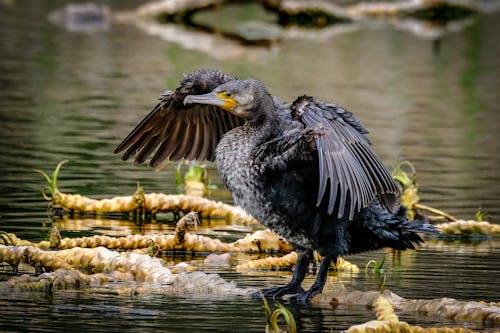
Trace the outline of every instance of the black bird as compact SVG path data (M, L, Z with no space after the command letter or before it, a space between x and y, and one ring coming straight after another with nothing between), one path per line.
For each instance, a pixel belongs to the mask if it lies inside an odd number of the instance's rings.
M301 96L291 104L286 104L270 94L264 84L254 79L240 80L219 71L199 69L185 76L176 90L163 92L158 104L116 148L115 153L125 152L122 159L134 158L137 163L145 162L152 154L149 164L155 167L165 160L215 160L222 181L233 194L234 201L266 226L292 243L299 256L291 281L284 286L264 290L264 295L274 298L286 294L296 294L299 302L306 303L323 289L331 262L339 256L388 247L399 249L413 248L422 241L417 232L435 232L430 224L406 220L404 207L399 206L400 189L366 138L367 132L353 115L339 105L308 96ZM323 258L315 282L306 292L301 286L311 261L313 250L317 250Z

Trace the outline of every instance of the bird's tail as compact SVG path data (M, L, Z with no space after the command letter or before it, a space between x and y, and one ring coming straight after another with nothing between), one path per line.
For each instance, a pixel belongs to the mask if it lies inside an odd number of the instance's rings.
M431 224L427 221L415 220L411 221L406 218L406 208L400 207L395 214L391 214L379 204L368 206L361 220L355 221L351 233L353 240L353 245L356 244L356 247L364 247L356 250L372 250L384 247L390 247L396 249L413 249L419 244L424 242L418 233L435 234L439 234L439 231Z
M406 230L410 232L422 233L429 234L433 234L437 235L440 233L438 229L433 225L429 223L427 219L424 219L424 221L418 220L408 220L401 224L401 226L400 226L402 230ZM406 208L405 210L404 209L406 215Z
M400 234L399 241L391 247L398 249L403 249L407 248L414 249L416 245L423 243L423 239L417 233L434 234L439 234L439 232L435 226L431 224L427 221L415 220L408 220L404 219L407 220L395 226L397 226L396 230L399 230ZM406 214L406 208L400 209L405 216ZM404 245L401 247L397 246L399 245Z

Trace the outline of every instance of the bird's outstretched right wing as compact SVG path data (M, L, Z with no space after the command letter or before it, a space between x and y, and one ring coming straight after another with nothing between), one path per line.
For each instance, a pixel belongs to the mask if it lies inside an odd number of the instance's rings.
M224 83L234 79L233 77L219 71L202 69L193 71L182 80L179 87L174 91L165 91L162 95L159 102L154 108L132 131L118 146L114 152L118 153L125 151L122 157L123 161L133 157L137 163L143 163L153 154L149 164L155 168L166 159L173 160L185 159L190 160L214 160L215 149L222 136L228 131L243 124L243 119L215 106L196 104L183 105L183 100L188 95L197 95L207 93Z
M301 96L291 106L292 117L304 124L306 130L311 130L315 132L314 138L319 162L319 188L317 201L318 205L321 204L329 183L328 213L332 214L336 205L338 209L338 217L342 218L347 211L349 219L353 218L355 212L369 205L376 196L392 212L399 206L400 190L390 173L373 149L364 134L368 133L353 115L336 104L328 103L312 97Z

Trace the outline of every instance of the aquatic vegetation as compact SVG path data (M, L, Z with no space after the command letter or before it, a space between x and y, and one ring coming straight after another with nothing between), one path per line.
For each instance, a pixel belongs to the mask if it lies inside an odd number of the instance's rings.
M101 235L96 235L88 237L68 238L62 238L57 228L53 227L48 241L42 241L38 243L34 243L24 240L18 238L15 234L5 233L6 245L17 246L29 246L42 249L58 249L89 248L104 247L110 249L130 250L141 249L146 249L154 254L163 251L217 252L287 252L291 251L291 247L289 243L269 230L258 231L232 243L225 243L218 239L190 233L187 231L191 228L195 228L198 223L197 213L192 212L187 214L177 222L176 228L174 234L160 234L142 235L136 234L123 237L113 237Z
M481 222L484 220L484 212L480 209L479 208L475 215L476 219L476 221Z
M403 191L401 199L401 204L407 207L407 215L410 220L427 218L432 221L440 221L444 220L449 221L456 221L456 218L438 209L424 205L418 202L420 199L418 195L418 186L416 178L416 171L413 165L408 161L399 162L393 169L392 175L395 180L400 183L403 188ZM406 166L411 170L411 175L402 169ZM422 212L426 214L430 213L434 215L427 216L429 215L423 216Z
M397 164L393 170L393 178L403 186L402 204L408 207L408 216L410 219L419 218L428 218L434 221L439 221L446 220L451 222L437 224L436 226L442 234L458 236L489 235L489 236L500 235L500 225L490 223L483 220L484 215L479 209L476 215L476 221L472 220L459 220L452 216L440 210L419 203L418 188L416 177L416 172L414 167L409 161L404 161ZM402 169L405 165L411 169L411 175ZM422 216L422 212L426 213L435 214L430 216Z
M188 195L198 197L203 197L206 193L208 189L214 187L209 184L207 186L206 183L208 177L208 173L206 169L206 165L202 165L195 161L190 161L188 169L182 178L181 171L181 166L187 162L179 162L176 167L175 178L176 187L178 191L183 192Z
M373 273L379 273L383 272L383 266L385 262L385 255L380 262L373 260L368 261L366 265L365 266L365 273L367 273L369 269L370 266L373 265L372 272Z
M63 249L104 247L110 249L130 250L143 249L150 255L157 255L162 251L220 252L291 252L281 257L269 257L261 259L248 261L237 266L236 269L241 271L257 269L290 268L294 266L297 260L297 254L291 251L290 244L269 230L258 231L232 243L225 243L219 240L200 235L191 234L187 232L188 228L196 226L196 213L189 213L178 222L174 234L160 235L132 235L124 237L114 237L95 235L90 237L70 238L61 238L57 228L53 228L49 241L34 243L18 239L14 234L7 234L11 240L8 244L16 246L20 245L37 247L41 249ZM342 258L339 258L336 263L331 264L332 270L358 272L359 268L355 265L350 263ZM315 252L315 260L320 261L319 255Z
M109 287L110 282L127 282L125 286L113 287L112 292L127 295L142 293L177 294L215 294L249 295L256 290L238 288L234 283L228 282L215 274L207 274L184 262L168 268L163 260L154 257L166 251L211 252L215 255L232 252L285 253L279 257L274 256L245 262L235 267L239 272L260 269L291 268L297 262L297 255L287 241L269 230L260 230L232 243L225 243L220 240L196 234L198 219L197 210L190 211L197 199L205 200L216 214L228 214L234 207L227 205L219 206L211 200L186 196L169 196L163 194L145 194L139 185L135 196L96 200L80 196L63 194L57 190L57 180L63 161L50 176L42 172L48 184L43 191L44 198L54 203L65 212L76 212L80 206L71 201L86 202L84 213L113 212L126 202L132 207L142 207L144 212L161 211L166 205L150 202L155 195L159 201L171 197L176 204L170 204L174 211L182 211L187 214L178 222L174 233L150 235L132 235L124 237L95 236L75 238L62 238L57 228L52 229L49 240L35 243L20 239L14 234L0 233L0 261L11 265L16 276L20 265L36 275L28 274L13 277L0 283L0 289L12 289L51 292L58 289L78 288L83 289ZM399 321L394 309L405 312L429 313L457 320L473 320L496 323L500 323L500 309L497 303L465 302L447 298L428 300L406 300L385 289L385 278L381 290L368 292L339 290L327 291L313 298L312 304L329 307L339 304L362 304L373 308L377 319L360 325L352 326L347 332L390 332L395 330L413 332L470 332L462 329L442 327L424 328ZM499 235L499 226L483 221L456 221L437 225L441 232L456 235ZM295 325L293 317L284 306L277 304L277 308L272 312L268 304L266 312L267 332L279 332L278 318L283 317L287 323ZM385 257L379 262L372 260L365 265L365 272L382 273ZM359 271L358 267L340 258L336 265L331 265L333 270ZM401 173L395 177L402 183L416 185L415 178ZM228 257L223 257L225 265L232 265ZM243 213L247 221L254 220ZM292 333L292 326L288 326L287 330ZM201 209L206 213L210 209ZM120 253L115 250L128 251Z
M178 244L182 244L184 242L184 238L187 231L191 228L193 228L196 232L197 228L197 227L200 222L198 218L198 214L194 212L191 212L187 214L181 219L179 221L176 225L174 241Z
M470 320L496 323L500 323L500 308L496 305L492 305L479 302L469 301L471 302L461 301L451 298L439 298L429 300L423 299L411 300L407 300L398 305L398 308L406 312L417 312L423 314L431 314L455 320Z
M484 235L496 236L500 235L500 225L490 223L486 221L462 220L458 220L456 221L447 223L443 223L436 226L440 232L444 234L465 236Z
M280 257L268 257L260 259L254 260L250 260L236 266L237 271L246 271L256 269L267 269L286 268L290 268L294 266L297 262L298 256L296 252L292 252Z
M374 274L378 276L383 273L383 278L381 282L379 290L382 292L385 290L385 286L387 277L387 275L384 271L383 266L385 262L385 256L383 256L381 261L377 262L376 260L369 260L365 266L365 274L367 274L370 267L371 266L373 265L373 268L371 270L372 274Z
M159 255L161 250L159 246L157 245L153 239L151 239L150 242L149 246L147 248L147 254L153 257L155 257Z
M6 245L12 242L12 240L9 234L3 231L0 231L0 243L4 243L2 244Z
M387 298L383 296L380 296L375 300L374 305L374 311L376 315L377 320L382 321L399 321L398 317L395 313L391 303L389 302Z
M265 313L266 321L266 326L265 333L297 333L296 323L293 314L285 307L281 303L277 302L275 303L276 309L272 312L267 300L259 290L263 304ZM281 329L278 324L278 317L283 316L287 327L286 331Z
M234 283L228 282L215 274L208 274L198 271L192 272L193 268L186 264L179 264L171 268L166 267L164 261L144 253L126 252L119 252L102 247L88 248L76 247L64 250L43 250L34 246L12 246L0 245L0 262L4 262L16 267L22 265L34 267L37 276L26 274L0 283L0 289L12 289L50 292L54 290L72 288L82 289L110 287L109 282L135 282L134 285L118 286L114 283L112 291L120 294L131 295L139 293L182 294L190 293L198 294L249 295L256 290L238 288ZM423 328L398 321L393 308L406 312L430 313L455 320L473 320L496 323L500 323L500 308L497 303L469 302L459 301L449 298L426 300L407 300L392 293L388 290L378 291L348 291L338 284L334 290L325 292L314 297L312 301L313 305L330 307L339 304L355 304L373 307L378 320L351 327L349 332L374 332L369 329L377 329L376 332L390 332L397 329L412 332L463 332L452 328ZM290 315L279 305L277 310L267 317L276 320L280 315L290 322ZM9 233L9 238L16 242L20 239ZM269 329L276 330L277 324L270 324ZM184 233L185 238L190 233ZM52 235L58 234L53 230Z
M180 294L188 293L207 294L213 293L245 295L255 291L251 289L240 289L233 283L227 282L216 274L208 274L201 272L174 274L165 265L161 259L153 258L146 254L139 254L131 252L121 253L101 247L89 249L78 248L56 251L46 251L33 247L17 247L0 245L0 262L14 262L26 264L40 269L40 276L24 275L20 277L15 277L0 283L0 289L11 288L26 290L44 290L49 288L64 289L97 286L110 281L134 281L140 284L130 289L135 293L147 293Z
M400 332L417 333L441 333L439 332L448 333L471 333L474 331L458 327L423 327L411 325L405 322L399 321L398 317L395 313L394 308L390 301L384 296L380 294L373 303L373 310L376 316L376 320L369 321L360 325L351 326L347 331L349 333L373 333L371 332L384 333Z
M296 264L298 257L297 252L291 252L287 254L280 257L268 257L260 259L254 260L250 260L244 263L237 265L236 268L239 271L246 271L258 269L290 269ZM336 263L331 262L330 269L337 271L343 271L356 273L359 272L358 266L349 262L343 258L339 257ZM315 251L315 262L321 261L319 254Z
M68 238L61 238L57 243L53 243L56 239L49 241L42 241L38 243L32 243L28 241L19 239L13 234L8 234L11 240L8 244L16 246L34 246L43 249L48 249L52 248L61 249L69 249L77 247L86 248L93 248L101 246L110 249L132 250L137 249L149 249L153 247L155 251L171 251L176 250L202 252L226 252L231 251L236 252L240 252L240 248L231 243L225 243L219 240L199 235L195 235L188 233L184 233L181 243L179 235L174 234L162 235L164 234L152 235L132 235L124 237L115 237L96 235L90 237Z
M475 320L483 322L500 323L500 308L495 304L489 304L478 302L466 302L448 298L413 300L404 299L388 290L382 292L376 291L369 291L363 292L358 290L348 291L338 285L334 290L325 292L313 298L313 305L326 307L337 306L338 304L361 305L372 308L377 319L372 321L350 327L348 333L374 332L472 332L472 330L466 330L460 327L429 327L425 328L411 325L405 322L400 321L394 310L396 309L408 313L420 312L419 313L436 315L448 319L452 318L456 320Z
M232 221L238 221L239 223L256 224L256 220L244 212L241 208L204 198L185 195L168 195L161 193L155 193L145 194L143 188L139 185L133 196L119 196L107 199L96 200L77 194L69 194L63 193L58 190L58 176L62 165L68 161L64 161L59 163L51 178L44 171L36 170L45 177L48 184L43 190L42 194L45 199L50 202L50 207L57 213L70 213L75 214L80 213L98 215L102 215L118 213L123 213L127 215L131 213L135 216L143 216L146 214L154 215L159 212L172 212L177 213L182 212L187 213L193 211L198 212L200 215L210 217L222 217Z
M112 281L109 277L101 273L89 275L81 272L75 269L62 269L62 268L50 273L46 273L36 276L26 274L12 278L4 282L0 283L0 289L14 289L26 291L42 291L50 293L57 289L80 288L88 288L94 286L98 286L106 282Z
M372 25L365 22L378 22L391 25L423 38L438 40L448 33L464 29L472 24L477 13L489 13L499 8L497 3L492 4L479 1L461 1L445 0L423 1L362 1L354 3L337 3L330 1L314 1L294 0L280 1L272 0L254 1L255 4L246 4L258 9L259 14L254 20L241 23L229 29L215 20L200 20L203 11L208 13L210 9L223 10L224 7L236 7L235 2L227 0L213 0L193 1L172 0L168 1L150 1L130 10L113 12L112 21L131 23L145 32L179 44L186 48L198 50L209 54L215 58L229 58L238 57L242 53L259 53L262 47L268 47L287 39L306 38L317 40L325 35L339 34ZM219 45L215 50L209 45Z
M61 166L68 161L63 161L58 164L51 177L41 170L35 170L44 176L48 184L42 191L43 197L50 202L50 206L57 212L62 213L103 215L119 213L132 214L143 219L146 214L154 215L159 212L189 213L196 212L203 216L212 217L223 217L232 221L236 221L241 224L260 224L254 218L238 207L204 198L185 195L169 195L161 193L153 193L145 194L143 189L139 184L134 196L119 196L111 198L98 200L75 194L68 194L58 191L58 178ZM458 235L463 234L472 234L495 235L500 233L498 225L492 224L485 221L459 221L451 215L431 207L419 204L418 191L414 167L409 162L405 161L398 164L393 171L393 177L404 187L402 199L403 204L409 208L408 213L411 217L421 217L419 211L427 212L435 215L427 217L431 220L443 220L454 221L458 223L445 223L437 226L442 233ZM291 246L281 237L273 235L269 230L268 234L255 233L254 239L234 245L247 247L246 251L262 252L259 248L263 246L272 251L291 251ZM413 173L411 176L403 170L403 166L409 166ZM0 239L4 241L5 236L0 235Z
M234 242L234 245L243 251L252 252L289 252L293 250L292 246L287 240L268 229L260 230L248 235L241 239Z
M43 241L36 244L28 243L43 249L48 249L52 248L63 249L69 249L77 247L84 248L94 248L102 246L111 249L129 250L150 248L153 241L155 249L163 251L171 251L175 250L180 251L211 252L219 252L236 251L240 250L229 243L225 243L219 240L199 235L194 235L189 233L185 233L181 243L179 236L175 234L161 235L132 235L124 237L114 237L95 235L90 237L68 238L63 238L57 243L50 245L51 241ZM12 237L14 245L26 244L26 241L18 241L17 237Z
M58 179L60 170L63 164L67 163L70 160L64 160L60 162L59 162L52 174L52 176L50 176L42 170L36 169L34 171L39 173L43 175L49 185L46 186L42 189L42 193L43 197L47 200L52 200L57 195L58 191ZM51 194L49 195L47 194L47 190Z

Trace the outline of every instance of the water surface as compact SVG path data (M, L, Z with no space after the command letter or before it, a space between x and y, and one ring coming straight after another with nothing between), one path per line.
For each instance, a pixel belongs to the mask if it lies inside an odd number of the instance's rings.
M73 33L49 23L45 17L50 11L63 5L64 1L0 1L0 105L1 133L0 229L33 241L46 239L54 222L47 217L47 203L40 197L44 179L32 169L52 170L60 160L70 159L61 172L61 191L88 195L96 198L132 194L138 180L148 192L175 193L174 164L159 172L121 160L111 152L119 142L152 107L162 90L175 87L182 74L200 67L220 69L239 77L256 77L265 82L271 91L289 101L304 93L335 101L354 112L371 132L370 139L385 162L391 166L399 159L409 159L416 168L422 202L461 218L473 218L479 208L491 222L498 222L500 215L500 95L500 52L496 34L500 29L500 13L478 16L466 29L445 35L440 41L428 40L386 25L360 27L328 37L287 39L269 48L255 47L229 57L185 48L181 44L165 41L128 24L112 24L108 30L91 33ZM152 296L121 297L101 291L58 291L53 295L30 293L2 293L0 300L0 330L14 332L29 331L46 332L66 330L175 332L187 329L191 331L262 332L265 325L260 300L187 296L183 298ZM388 258L388 288L406 298L452 297L464 300L499 301L500 249L498 241L475 243L452 243L442 247L430 242L428 246L393 257L390 251L380 251L347 258L360 266L372 259ZM362 307L340 306L334 309L303 308L290 305L303 332L340 330L373 318L372 312ZM94 234L123 235L134 233L163 232L174 226L158 224L136 225L132 222L84 219L59 222L63 235L69 237ZM266 287L287 282L291 272L262 272L241 275L228 268L211 269L242 286ZM338 276L332 273L328 284L343 283L347 288L369 290L379 287L382 278L363 274ZM205 226L205 231L232 241L245 233L221 222ZM210 192L209 197L231 203L231 196L221 185L213 166L209 165L211 180L219 188ZM420 324L454 324L442 319L403 314L401 319ZM112 8L130 8L137 4L132 1L112 2ZM479 323L453 323L479 329L493 330Z

